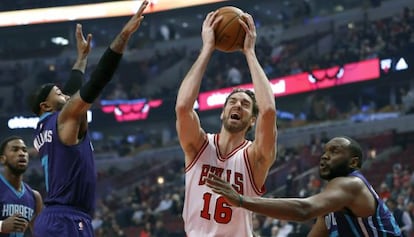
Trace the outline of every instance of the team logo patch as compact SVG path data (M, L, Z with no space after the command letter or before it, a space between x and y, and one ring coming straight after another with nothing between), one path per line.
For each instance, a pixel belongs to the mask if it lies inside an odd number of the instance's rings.
M78 225L78 229L79 231L83 231L84 227L82 222L79 222Z

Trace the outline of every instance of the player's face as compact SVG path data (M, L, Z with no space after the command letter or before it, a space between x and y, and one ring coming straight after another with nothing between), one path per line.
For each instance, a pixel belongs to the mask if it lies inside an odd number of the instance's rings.
M229 97L226 105L222 113L222 117L223 125L226 130L230 132L240 132L246 129L252 125L252 112L253 104L252 100L246 93L242 92L238 92L233 94Z
M347 139L343 138L334 138L325 145L324 152L320 159L319 173L321 178L326 180L330 180L337 177L347 176L351 172L352 168L350 166L351 159L351 155L347 147L350 143Z
M48 96L47 101L49 102L53 109L51 110L56 111L60 111L69 99L70 97L64 94L63 93L58 87L54 86L50 92Z
M18 175L19 175L25 172L28 166L28 164L29 158L27 148L23 140L19 139L15 139L8 142L4 150L4 155L3 159L5 167L10 170L13 174Z

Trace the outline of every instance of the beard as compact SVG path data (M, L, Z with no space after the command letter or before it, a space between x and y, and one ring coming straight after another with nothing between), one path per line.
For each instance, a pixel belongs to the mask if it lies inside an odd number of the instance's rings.
M241 120L241 123L235 124L230 123L228 117L225 117L223 121L224 121L223 125L225 129L231 133L237 133L242 131L246 129L247 126L248 128L248 121L245 121Z
M5 165L14 175L18 176L22 174L26 171L27 167L27 166L23 168L19 168L14 166L7 162Z
M55 104L56 111L60 111L64 106L66 103L67 102L63 102L59 101Z
M322 173L320 170L320 177L325 180L331 180L337 177L344 177L346 176L353 171L355 170L351 168L350 169L348 162L349 161L343 161L343 162L333 167L329 167L329 172L327 173Z

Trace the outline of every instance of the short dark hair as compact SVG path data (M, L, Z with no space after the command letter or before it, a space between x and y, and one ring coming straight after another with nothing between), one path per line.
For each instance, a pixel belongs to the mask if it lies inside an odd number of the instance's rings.
M363 152L362 148L359 143L355 140L347 136L340 136L340 137L345 139L349 141L350 141L350 143L347 147L351 154L351 156L355 156L359 158L358 165L357 163L358 168L361 168L362 166L364 155L363 157Z
M28 99L29 99L29 104L33 113L37 115L41 114L40 113L40 103L44 102L48 96L50 92L55 85L56 84L51 83L47 83L42 85L33 93L31 95Z
M248 95L252 100L253 104L252 113L254 117L258 117L257 116L259 112L259 109L257 103L255 95L253 91L246 89L238 88L234 88L230 94L227 97L224 104L224 108L227 104L229 99L233 94L237 93L242 92Z
M6 138L1 141L0 146L0 155L4 155L4 151L7 145L7 143L13 140L23 140L23 138L22 137L13 135L13 136L6 137Z

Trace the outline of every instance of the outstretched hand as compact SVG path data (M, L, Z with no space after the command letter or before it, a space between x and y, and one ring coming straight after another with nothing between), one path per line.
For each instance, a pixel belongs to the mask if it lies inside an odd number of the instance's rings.
M78 58L83 59L85 59L88 55L91 49L91 46L92 34L88 34L86 40L85 38L82 30L82 26L81 24L77 24L76 27L76 34L77 48Z
M24 233L29 224L29 222L25 219L19 215L15 214L15 215L9 217L4 220L3 221L2 225L2 229L1 233L8 233L17 232Z
M116 37L112 43L111 42L110 48L115 52L121 54L123 53L129 40L134 32L136 32L144 18L143 13L148 5L148 0L145 0L141 5L139 9L130 19L124 26L121 31Z
M127 22L123 28L122 32L127 35L129 36L135 32L139 27L141 23L144 18L143 13L148 5L149 4L148 0L144 0L139 9L131 19Z
M223 196L227 201L229 203L233 206L240 206L240 199L239 195L234 189L229 182L227 182L222 179L218 176L212 173L211 172L208 176L207 180L206 185L212 189L212 191Z

